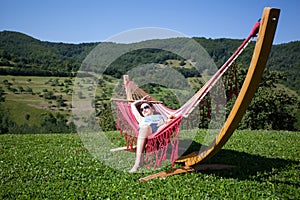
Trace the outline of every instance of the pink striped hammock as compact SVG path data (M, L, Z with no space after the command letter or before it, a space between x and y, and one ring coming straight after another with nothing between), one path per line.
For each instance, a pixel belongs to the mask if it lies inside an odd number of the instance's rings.
M234 53L200 90L198 90L186 103L176 110L169 109L161 102L150 96L150 100L157 112L158 112L165 118L170 118L172 115L173 119L169 123L164 126L164 128L148 137L147 140L145 150L146 155L145 160L150 163L149 166L154 162L154 169L167 159L167 151L170 144L171 146L171 151L170 160L173 167L178 155L179 133L181 122L183 117L186 118L203 99L210 90L217 82L242 52L250 42L252 38L256 37L261 22L256 22L249 35L238 48ZM139 125L131 110L130 103L140 99L148 94L132 82L126 74L124 77L124 87L127 95L127 99L111 99L116 103L117 111L117 128L124 137L127 149L133 149L137 141Z

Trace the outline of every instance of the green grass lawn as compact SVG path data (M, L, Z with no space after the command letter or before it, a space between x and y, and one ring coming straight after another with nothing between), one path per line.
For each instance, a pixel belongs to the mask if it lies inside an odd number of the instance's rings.
M154 179L147 182L139 182L138 179L152 173L144 173L131 174L119 171L104 165L90 154L83 145L78 134L54 134L22 135L0 135L0 172L1 176L0 193L0 199L300 199L300 193L300 153L300 132L272 131L236 131L224 147L218 154L208 161L208 163L227 164L237 166L233 169L207 170L173 176L162 179ZM119 140L118 132L110 132L112 140Z

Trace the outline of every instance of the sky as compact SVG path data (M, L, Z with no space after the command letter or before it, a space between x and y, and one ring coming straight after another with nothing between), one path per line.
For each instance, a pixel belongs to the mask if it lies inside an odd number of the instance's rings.
M102 42L121 33L135 29L140 29L152 27L175 31L183 34L189 37L224 38L242 39L247 37L253 25L262 15L264 7L272 7L281 9L280 16L274 40L274 44L280 44L300 40L300 24L299 20L300 0L253 0L249 1L237 0L153 0L42 0L0 0L1 9L0 16L0 31L7 30L20 32L43 41L71 43L98 42Z

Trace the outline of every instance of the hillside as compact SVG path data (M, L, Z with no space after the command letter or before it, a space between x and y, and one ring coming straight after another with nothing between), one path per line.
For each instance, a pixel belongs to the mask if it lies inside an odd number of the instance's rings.
M63 43L56 43L41 41L27 35L18 32L6 31L0 32L0 75L30 75L49 76L53 75L58 76L70 76L76 74L83 60L98 43L67 44ZM300 80L298 79L300 71L300 41L296 41L285 44L273 45L267 68L271 70L277 70L286 73L287 79L283 80L283 84L296 91L300 95ZM148 50L141 50L126 54L114 62L111 67L106 72L107 74L118 77L123 73L138 64L151 62L166 63L171 59L180 60L181 58L168 52ZM213 59L217 66L221 66L230 56L240 44L243 40L233 39L208 39L201 37L195 37L194 39L202 45ZM254 45L253 41L239 58L238 62L246 66L250 63L251 58ZM197 76L196 72L192 70L183 68L181 72L186 76L190 77Z
M91 49L93 49L96 45L96 43L71 44L46 42L35 39L27 35L21 33L8 31L0 32L0 66L13 67L10 71L0 71L1 74L7 73L11 74L20 73L24 73L28 75L68 75L72 72L76 72L80 66L82 61ZM17 70L12 70L17 67ZM51 72L53 74L48 74Z
M191 67L194 63L192 55L197 55L193 51L183 58L171 52L159 49L149 48L136 48L148 46L152 47L157 42L163 41L163 45L174 44L180 47L182 40L175 38L160 40L153 40L145 41L128 46L125 44L105 43L71 44L44 42L20 33L5 31L0 33L0 101L6 100L2 104L3 111L0 112L0 120L5 118L6 112L11 117L11 121L7 121L6 126L1 128L14 133L22 131L27 133L40 132L73 132L71 112L72 93L81 98L86 98L94 88L86 87L86 93L72 91L74 80L80 66L87 63L92 74L99 73L99 65L105 66L104 76L98 81L95 100L97 101L95 106L101 127L110 131L114 126L110 109L106 109L111 105L109 101L115 87L116 80L136 66L143 66L141 73L145 73L144 67L158 68L164 66L160 64L169 65L184 75L195 90L201 88L202 80L200 72ZM294 130L300 130L300 117L297 100L299 96L299 84L297 80L299 63L299 42L287 43L289 44L274 45L268 66L270 70L265 75L261 83L261 87L253 99L246 117L241 126L242 128L261 129L268 128ZM218 39L194 38L194 40L202 45L213 59L217 66L221 66L231 55L243 40L229 39ZM157 88L153 85L146 85L144 90L166 104L169 108L175 108L180 104L175 99L167 88ZM255 43L251 42L249 46L238 59L238 83L240 88L246 74L246 67L249 65ZM108 68L106 63L124 47L130 50L109 63ZM114 47L102 53L101 56L94 51L96 44L101 44L102 48ZM84 88L87 75L81 71L82 79L75 84ZM284 81L281 74L276 72L270 72L275 69L287 73L288 79ZM285 119L286 123L282 123L287 127L280 127L276 126L281 119ZM166 76L161 76L161 80L171 80ZM95 58L96 62L86 63L94 60L84 58ZM155 66L146 63L157 63ZM172 81L173 86L178 82ZM98 63L99 56L102 60ZM12 126L15 129L7 129ZM257 112L261 114L258 118ZM207 125L203 123L200 127ZM54 130L53 126L59 128Z
M285 44L275 45L272 50L271 53L267 68L268 67L271 71L272 70L282 71L286 73L287 79L284 83L299 94L300 94L300 81L299 77L300 73L300 41L294 41L296 42L292 42Z

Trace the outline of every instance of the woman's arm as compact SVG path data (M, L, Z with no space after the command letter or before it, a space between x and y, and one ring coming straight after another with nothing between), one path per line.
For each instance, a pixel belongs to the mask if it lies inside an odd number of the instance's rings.
M131 102L131 109L133 114L138 122L138 123L143 122L141 121L145 118L142 116L141 115L139 111L138 112L137 104L141 104L140 105L144 102L147 102L147 99L151 98L148 96L150 95L147 95L145 96L141 99L133 102L132 104Z
M141 121L145 118L142 116L141 116L140 112L138 110L137 105L140 104L140 105L144 102L148 102L146 101L145 100L146 97L144 97L140 100L135 101L129 106L131 106L131 110L133 114L138 122L138 123L143 122Z

